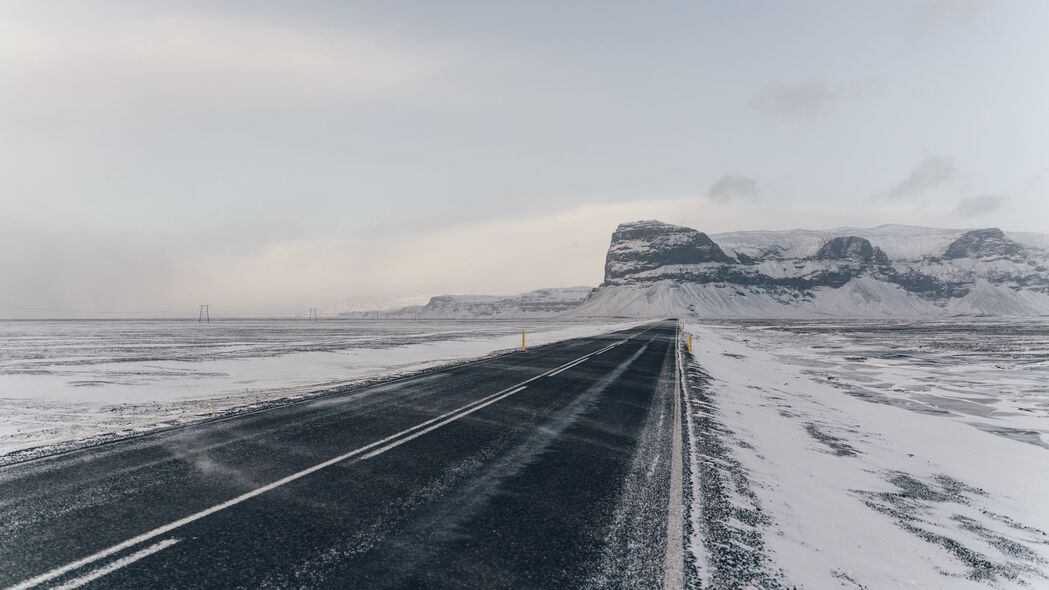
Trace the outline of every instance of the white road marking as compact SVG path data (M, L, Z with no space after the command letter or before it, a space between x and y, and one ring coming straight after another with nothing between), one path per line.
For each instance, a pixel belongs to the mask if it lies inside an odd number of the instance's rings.
M343 461L371 451L359 460L370 458L469 414L475 411L520 391L527 384L551 374L562 371L591 357L595 353L591 353L522 382L399 432L290 475L211 507L166 524L88 556L58 567L9 587L4 590L27 590L144 542L270 491ZM622 343L653 328L649 328L621 341ZM389 444L402 436L406 438L393 444Z
M683 453L680 388L681 388L680 327L680 322L676 331L673 345L675 354L674 411L671 456L671 470L667 530L667 544L665 554L665 573L663 586L664 590L676 590L684 588L684 557L683 524L684 513L683 500L683 478L682 467Z
M408 436L402 438L362 456L359 460L365 460L373 457L407 442L460 418L526 389L526 386L521 386L487 402L476 406L460 414Z
M593 354L596 356L608 351L616 347L625 342L625 340L620 341L608 346L605 348Z
M559 369L549 374L550 377L555 376L582 363L586 361L590 357L585 357L569 365Z
M179 539L168 539L150 546L137 552L114 561L107 565L82 576L73 579L54 588L54 590L73 590L115 571L160 551L179 542Z

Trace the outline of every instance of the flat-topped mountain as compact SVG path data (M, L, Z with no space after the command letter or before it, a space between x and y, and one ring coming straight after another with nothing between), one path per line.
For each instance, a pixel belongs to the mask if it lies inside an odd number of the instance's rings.
M615 231L606 257L605 272L605 283L610 284L619 279L672 265L693 265L709 263L729 263L733 261L705 234L690 228L672 225L652 220L621 224Z

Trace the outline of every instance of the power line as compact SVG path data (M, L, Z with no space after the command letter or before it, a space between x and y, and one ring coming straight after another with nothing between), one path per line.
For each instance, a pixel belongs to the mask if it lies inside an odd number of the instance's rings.
M21 310L26 311L38 311L56 313L95 314L108 314L131 315L174 313L185 313L193 308L186 308L166 310L136 311L119 311L81 310L50 308L43 308L23 306L0 304L0 308Z

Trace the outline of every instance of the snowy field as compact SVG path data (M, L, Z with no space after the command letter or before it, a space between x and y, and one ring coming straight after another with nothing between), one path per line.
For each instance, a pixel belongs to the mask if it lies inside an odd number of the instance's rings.
M735 322L687 326L695 336L694 357L686 366L688 445L692 455L689 518L690 546L697 563L690 576L704 585L827 588L1049 588L1049 325L1046 321L946 320L934 322Z
M182 321L0 321L0 463L89 442L95 442L290 401L339 387L483 356L519 347L521 330L527 330L529 346L623 328L640 322L616 323L529 320L515 321L337 321L246 320L201 323Z

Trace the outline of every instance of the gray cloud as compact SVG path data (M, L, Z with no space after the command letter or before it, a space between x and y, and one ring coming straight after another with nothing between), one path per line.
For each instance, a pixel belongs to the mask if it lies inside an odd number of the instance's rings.
M761 89L751 97L750 105L754 108L772 116L783 117L812 117L822 114L834 99L834 93L827 80L811 79L797 83L783 83L771 84Z
M707 197L712 200L718 202L726 202L742 198L747 198L752 199L758 197L758 188L756 178L730 173L725 173L714 182L707 191Z
M1002 208L1008 198L1003 195L978 195L960 199L955 208L955 212L959 217L967 218L980 216L992 213Z
M823 115L833 106L844 101L866 97L880 92L882 88L880 80L873 78L852 81L841 85L834 85L825 79L814 78L798 82L770 84L758 90L751 98L749 103L751 107L773 117L786 118L810 118Z
M900 199L913 197L930 189L942 186L958 178L958 172L953 158L940 156L930 156L918 163L906 178L895 185L886 195L889 199Z
M912 18L912 26L914 31L919 34L924 34L953 25L976 22L991 5L990 0L922 0L915 6Z

